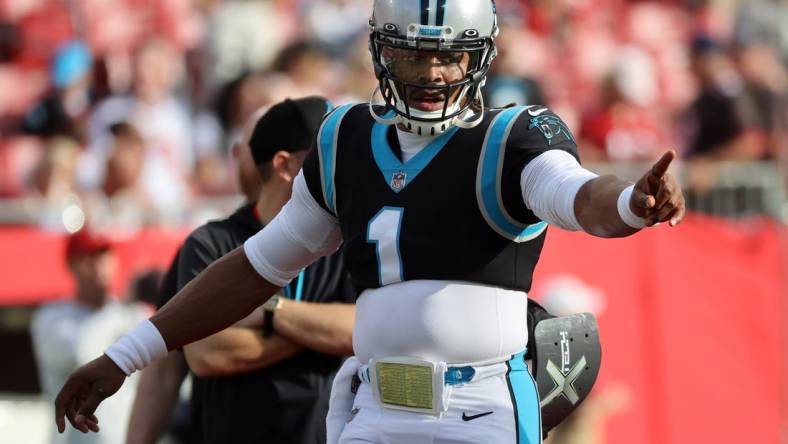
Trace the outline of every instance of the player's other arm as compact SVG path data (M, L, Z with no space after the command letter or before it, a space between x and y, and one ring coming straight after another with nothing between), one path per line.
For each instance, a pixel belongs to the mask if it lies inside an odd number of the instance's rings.
M61 432L65 430L65 416L75 428L85 432L99 429L93 413L101 401L119 389L128 373L143 367L169 350L176 349L224 329L246 316L297 275L299 271L321 256L335 251L341 242L337 221L314 202L305 202L306 186L301 175L294 185L293 197L274 220L245 244L215 262L187 285L147 323L143 323L131 333L114 344L111 350L120 352L116 356L117 364L105 354L74 372L61 390L55 402L57 427Z
M137 387L137 391L129 421L126 440L126 444L154 444L163 433L168 424L178 398L180 386L187 373L187 367L182 352L174 351L163 358L154 362L142 372Z
M666 171L676 156L675 151L668 151L634 185L611 175L599 176L583 168L578 161L576 144L566 125L554 114L545 109L536 115L524 112L508 138L504 169L507 183L521 193L525 206L539 219L568 230L582 230L598 237L621 237L630 235L644 227L667 221L674 227L682 220L685 210L684 198L676 179Z

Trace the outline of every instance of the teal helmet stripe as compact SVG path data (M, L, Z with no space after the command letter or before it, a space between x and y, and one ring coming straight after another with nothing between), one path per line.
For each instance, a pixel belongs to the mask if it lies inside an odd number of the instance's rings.
M436 17L436 26L443 26L445 10L447 6L446 4L446 0L438 0L437 6Z

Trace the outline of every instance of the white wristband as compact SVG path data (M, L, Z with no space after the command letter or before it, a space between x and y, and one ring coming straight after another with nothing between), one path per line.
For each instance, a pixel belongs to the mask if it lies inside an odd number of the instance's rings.
M132 330L123 336L107 348L105 355L109 357L127 376L132 374L134 371L142 369L154 360L167 355L168 351L164 340L158 330L150 320L144 320Z
M634 189L634 185L631 185L624 189L619 196L617 203L617 207L619 215L624 223L629 226L636 229L641 229L646 227L646 220L634 214L631 209L630 204L632 194Z

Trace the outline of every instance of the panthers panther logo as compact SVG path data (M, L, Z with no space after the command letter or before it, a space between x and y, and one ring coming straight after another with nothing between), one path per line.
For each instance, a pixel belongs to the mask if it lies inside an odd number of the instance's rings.
M557 117L553 115L539 115L530 119L529 129L537 128L543 134L549 145L567 140L574 142L575 140L566 125Z

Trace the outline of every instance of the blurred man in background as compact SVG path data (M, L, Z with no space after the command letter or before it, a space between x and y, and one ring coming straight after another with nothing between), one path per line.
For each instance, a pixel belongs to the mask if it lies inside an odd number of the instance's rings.
M181 381L186 373L183 356L194 375L191 406L193 425L188 439L206 443L234 442L325 443L325 417L332 378L341 361L339 357L352 353L351 339L355 294L343 269L341 257L337 253L304 270L298 280L284 290L284 295L222 332L184 347L183 353L173 352L152 372L146 371L135 406L128 443L152 443L160 433L171 410ZM261 118L253 117L245 132L245 142L234 145L241 188L249 202L227 219L206 224L190 234L171 269L177 268L177 284L163 292L163 304L211 263L240 245L272 219L290 197L292 182L300 169L312 137L329 105L324 98L311 97L298 100L287 100L276 105Z
M180 388L189 371L182 349L173 352L147 369L142 374L133 410L131 414L127 443L155 443L160 436L165 434L168 426L176 439L186 442L201 442L200 436L201 432L196 417L191 417L190 409L196 413L199 409L197 389L193 391L189 401L191 405L177 406ZM238 139L233 145L231 151L234 160L235 174L239 191L245 198L244 208L256 202L260 194L261 180L251 158L249 144L256 124L266 109L262 108L252 113L247 120ZM178 282L179 260L185 249L181 247L163 278L156 307L160 308L176 294L179 288Z
M84 124L90 109L91 99L91 72L93 61L91 50L85 43L78 40L73 40L62 45L57 49L50 68L50 73L51 88L48 94L37 104L30 111L24 118L23 127L25 132L49 138L54 136L69 137L80 142L84 141Z
M145 143L144 159L140 176L140 186L153 206L164 217L172 216L185 206L191 196L188 182L194 162L194 153L189 111L181 99L176 96L175 88L183 74L183 60L167 41L159 39L149 39L134 54L133 87L130 94L112 96L97 104L93 109L88 122L88 133L90 140L79 174L81 183L88 188L97 186L109 172L104 167L103 160L108 158L112 149L112 135L109 131L113 124L126 121L137 129Z
M110 285L115 276L116 260L109 241L85 228L69 237L66 248L66 262L75 282L76 293L73 299L44 305L34 315L30 329L44 395L53 401L60 385L64 383L69 373L89 360L92 355L99 353L120 336L124 331L150 314L141 305L120 303L110 295ZM129 387L120 391L117 398L102 408L108 420L102 424L105 434L92 436L73 431L62 435L54 434L51 443L122 443L136 382L134 377Z

